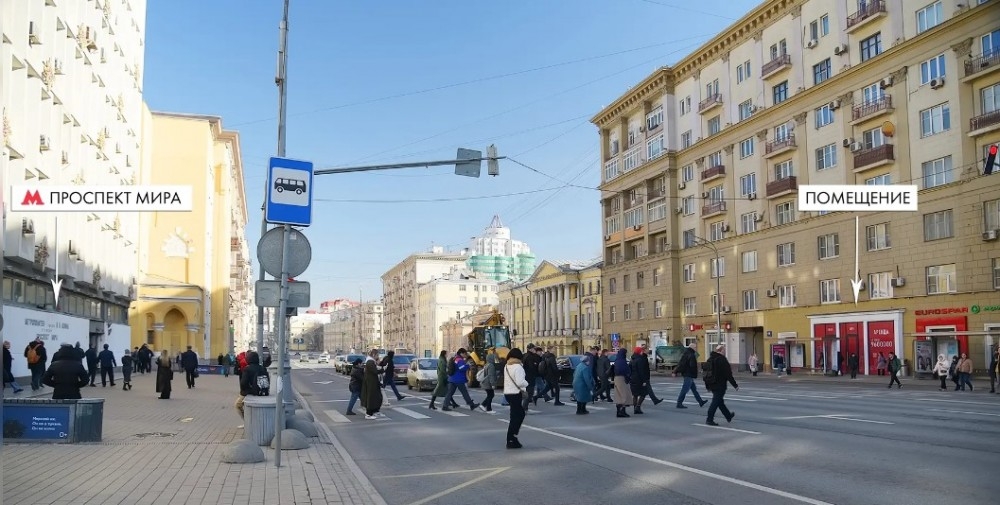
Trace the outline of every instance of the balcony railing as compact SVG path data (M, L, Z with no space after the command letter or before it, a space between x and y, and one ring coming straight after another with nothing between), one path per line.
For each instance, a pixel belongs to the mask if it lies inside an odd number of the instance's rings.
M791 64L791 58L789 54L784 54L778 56L762 66L761 76L765 77L783 67Z
M766 189L768 198L793 191L797 190L797 180L796 176L791 176L780 179L768 183Z
M970 131L974 131L1000 123L1000 109L977 116L970 119Z
M699 104L699 113L701 113L723 103L722 96L721 94L716 93L703 100Z
M605 162L604 168L605 172L605 181L609 181L617 177L621 174L620 170L619 159L616 157Z
M725 165L716 165L706 169L701 172L701 180L704 181L712 179L716 177L726 175L726 170Z
M875 100L862 103L853 107L852 110L852 121L861 119L865 117L873 115L883 111L887 111L893 109L891 97L890 95L883 95L883 96Z
M702 207L702 216L704 217L724 212L726 211L726 201L720 201L716 202L710 203Z
M864 150L859 152L854 155L854 168L863 167L884 161L894 161L894 152L892 144L883 144L883 145Z
M642 146L635 146L624 153L622 166L624 172L628 172L636 168L644 162L642 158L643 152Z
M859 6L859 10L853 14L847 17L846 24L846 28L849 29L861 23L865 20L877 14L884 13L886 12L885 0L868 0L867 3L861 4Z
M785 137L773 140L765 144L765 156L788 148L796 147L796 143L794 134L787 134Z
M964 62L965 72L965 76L969 76L984 70L995 65L1000 64L1000 51L993 51L993 52L969 59Z

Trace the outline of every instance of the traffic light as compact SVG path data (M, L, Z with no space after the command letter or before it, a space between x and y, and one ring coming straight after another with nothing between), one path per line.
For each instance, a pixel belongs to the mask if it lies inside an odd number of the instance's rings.
M994 144L989 147L989 148L987 157L985 161L984 171L984 175L991 175L993 171L996 160L998 150L998 146Z

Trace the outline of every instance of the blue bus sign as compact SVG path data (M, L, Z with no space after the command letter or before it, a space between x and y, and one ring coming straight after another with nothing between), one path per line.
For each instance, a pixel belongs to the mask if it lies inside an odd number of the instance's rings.
M265 207L265 221L274 224L285 224L303 227L310 226L312 217L313 169L313 164L309 162L284 158L272 157L269 161L268 172L267 195Z

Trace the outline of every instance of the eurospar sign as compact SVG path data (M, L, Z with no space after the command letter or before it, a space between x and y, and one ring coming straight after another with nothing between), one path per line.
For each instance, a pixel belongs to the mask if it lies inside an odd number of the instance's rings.
M17 212L188 212L193 210L193 192L191 186L88 186L18 185L11 188L11 210Z

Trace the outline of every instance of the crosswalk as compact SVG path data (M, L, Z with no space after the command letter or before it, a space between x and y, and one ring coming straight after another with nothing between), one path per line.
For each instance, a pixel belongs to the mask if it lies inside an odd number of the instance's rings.
M454 409L449 411L424 409L417 407L405 407L393 405L380 409L385 420L426 420L435 417L467 417L475 415L488 415L492 417L506 417L509 412L509 407L498 405L493 406L495 414L485 414L479 410ZM347 416L344 412L336 410L323 410L324 414L335 424L342 424L366 421L362 410L358 407L354 416ZM555 407L559 410L536 408L530 408L528 413L548 413L571 414L575 412L575 404L568 404L564 407ZM613 410L609 406L587 405L587 410L594 411L604 411Z

